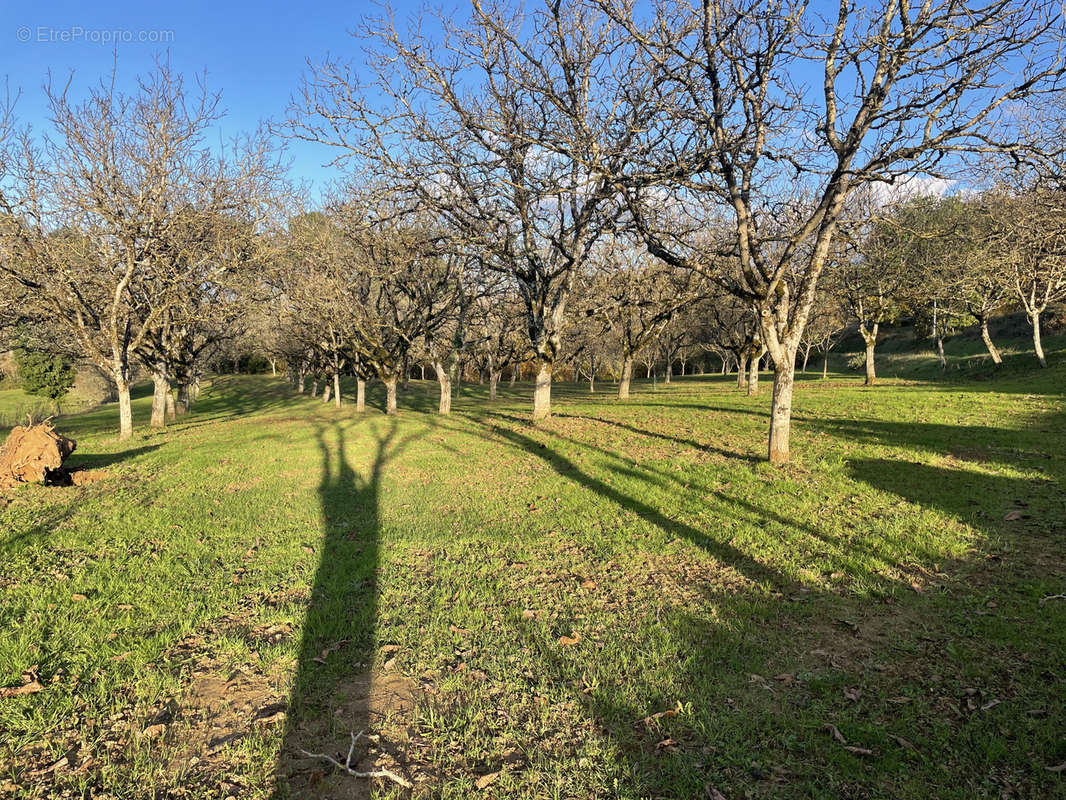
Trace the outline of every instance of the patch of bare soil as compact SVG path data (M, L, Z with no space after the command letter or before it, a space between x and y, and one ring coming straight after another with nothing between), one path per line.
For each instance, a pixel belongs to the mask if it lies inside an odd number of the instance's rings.
M381 779L355 778L329 763L328 759L306 753L325 754L345 764L353 734L363 731L348 766L354 771L367 772L386 769L415 782L414 771L405 758L403 746L394 743L406 741L420 686L397 672L360 672L332 686L327 706L316 714L305 712L299 723L289 719L289 674L276 662L272 671L263 660L234 665L214 656L203 638L194 634L173 647L166 660L186 675L182 692L165 704L139 734L162 744L167 774L195 797L197 791L239 797L263 786L242 785L243 755L232 747L247 739L257 739L266 745L261 752L281 752L274 763L260 764L263 780L284 788L283 795L294 798L369 798ZM213 627L243 636L255 649L257 643L274 644L289 638L293 628L287 623L261 623L255 617L255 602L248 602L235 614L224 615ZM256 599L271 606L305 599L300 592L278 592Z
M287 733L276 776L278 783L286 787L292 798L334 798L338 800L363 800L372 796L374 787L382 778L369 779L352 776L332 765L325 759L307 753L327 754L341 764L345 764L352 741L352 734L367 732L357 742L349 766L353 771L366 773L386 769L413 783L418 780L407 754L395 744L406 739L405 730L421 691L418 684L400 674L386 673L361 673L335 685L332 712L294 726Z
M106 479L110 474L107 470L101 469L76 469L69 472L71 485L78 486L85 486Z

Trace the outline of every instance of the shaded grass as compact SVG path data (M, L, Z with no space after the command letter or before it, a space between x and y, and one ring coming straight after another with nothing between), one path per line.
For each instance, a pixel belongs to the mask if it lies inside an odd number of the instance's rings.
M529 387L506 388L491 406L484 386L465 385L449 419L418 412L435 406L435 383L413 382L394 421L293 395L278 379L237 377L217 380L181 424L121 445L109 439L113 407L64 420L61 429L79 438L77 457L110 473L104 482L68 489L23 488L0 511L0 685L17 685L20 672L36 663L46 691L0 702L0 793L42 797L105 790L116 796L316 796L308 769L285 754L324 747L316 721L335 718L337 689L352 675L401 675L418 687L418 701L400 725L381 725L408 775L433 797L692 797L715 787L729 797L1043 797L1063 794L1063 777L1044 768L1066 762L1063 703L1066 601L1043 599L1066 591L1062 368L990 382L864 386L850 376L800 382L796 398L795 463L782 470L761 463L769 398L736 395L730 378L689 378L654 389L642 381L628 405L572 385L555 387L556 418L538 427L526 423ZM289 707L281 727L255 727L191 766L183 754L189 673L206 654L230 671L259 675ZM180 711L157 740L138 734L173 700ZM292 626L292 636L269 642L246 632L272 623ZM869 756L849 750L823 728L828 723ZM138 425L147 418L147 397L134 402ZM32 774L65 756L72 767ZM198 642L192 655L175 652L191 636ZM500 772L483 790L474 782Z

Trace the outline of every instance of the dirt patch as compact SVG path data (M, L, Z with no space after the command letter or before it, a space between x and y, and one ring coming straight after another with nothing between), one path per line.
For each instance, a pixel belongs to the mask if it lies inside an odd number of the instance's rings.
M362 673L336 684L331 702L332 712L293 726L287 733L277 772L277 780L295 798L329 797L339 800L363 800L372 796L376 781L358 778L345 774L321 758L310 757L301 752L326 753L343 764L351 744L351 735L365 730L367 734L358 740L350 765L355 771L366 772L385 768L414 782L418 780L405 753L396 743L406 738L406 728L422 690L414 681L396 673Z
M76 486L85 486L105 479L111 474L103 469L77 469L69 472L70 484Z
M0 488L10 488L24 482L36 483L63 482L69 480L62 468L63 461L76 449L76 442L56 433L50 424L43 423L32 427L14 427L0 451Z
M276 688L264 675L251 671L239 670L227 675L222 664L212 658L202 658L196 665L178 709L180 725L174 736L182 743L185 759L197 758L208 761L226 746L259 731L282 728L285 722L287 704Z

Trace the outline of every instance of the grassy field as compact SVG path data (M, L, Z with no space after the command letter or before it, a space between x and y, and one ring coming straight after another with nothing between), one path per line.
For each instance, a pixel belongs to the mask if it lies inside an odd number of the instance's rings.
M689 378L655 389L641 382L631 403L559 385L551 422L527 424L529 386L507 391L492 405L481 387L464 387L450 418L433 416L436 384L411 384L396 418L335 408L292 393L279 378L219 377L181 424L117 444L113 406L61 420L59 430L80 440L71 464L95 472L96 482L68 488L26 487L0 500L0 686L39 680L41 691L0 698L0 797L227 798L303 797L678 798L1066 797L1066 400L1066 367L978 382L890 383L867 389L852 375L797 384L792 465L775 470L762 462L769 396L739 396L728 378ZM352 734L366 728L351 762L358 769L389 768L415 787L348 776L304 750L344 759ZM135 401L136 423L145 431L148 398Z

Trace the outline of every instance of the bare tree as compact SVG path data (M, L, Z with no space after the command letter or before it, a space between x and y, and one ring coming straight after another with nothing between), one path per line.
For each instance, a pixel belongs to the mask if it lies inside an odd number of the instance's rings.
M604 333L619 341L622 360L618 391L618 399L629 399L634 360L637 355L656 340L681 308L697 299L696 280L692 271L676 269L640 251L629 242L612 238L605 241L594 258L596 272L585 291L582 312L588 317L594 316L602 321Z
M1008 284L1030 320L1034 350L1041 367L1047 366L1041 338L1041 316L1051 304L1066 299L1066 223L1066 191L1048 187L1030 186L1021 194L1002 192L990 198L991 208L1004 237L1003 246L1008 248Z
M594 245L619 210L613 172L591 171L570 154L596 149L599 161L620 168L622 155L647 123L650 106L640 103L614 103L602 93L617 62L618 33L601 25L596 14L580 4L551 3L525 15L474 3L470 18L434 20L446 32L439 44L417 30L401 34L389 19L366 27L372 76L362 84L348 66L332 60L313 70L289 120L294 136L338 146L430 206L487 268L511 277L525 306L526 326L537 366L533 418L549 417L552 371L559 349L572 284ZM654 71L639 75L628 89L635 96L652 89Z
M40 144L24 134L0 203L6 223L2 234L18 257L2 264L6 281L22 286L36 316L59 320L82 354L110 375L117 389L121 439L132 435L130 391L134 354L145 346L167 312L190 286L189 272L205 268L202 259L173 259L174 242L198 229L203 217L232 216L252 225L261 204L260 194L277 172L265 139L251 139L234 152L214 153L206 146L206 134L220 117L218 96L199 86L191 93L166 63L160 63L131 96L121 93L109 82L91 90L83 103L71 99L69 84L46 89L53 130Z
M1017 145L1009 111L1012 105L1054 85L1063 70L1058 55L1062 19L1053 2L883 0L861 5L844 0L828 21L802 1L712 0L695 9L687 4L660 4L651 22L643 23L630 5L601 0L604 11L640 45L642 58L631 66L633 74L651 70L665 77L654 86L659 120L642 138L617 180L628 187L629 208L650 251L673 265L709 272L723 254L738 260L738 267L716 277L725 288L754 305L775 370L768 453L772 463L787 462L796 352L849 196L861 186L944 170L955 153ZM679 208L695 207L692 225L672 229L659 224L664 194ZM816 63L823 79L817 90L804 88L797 80ZM594 171L611 169L591 147L584 161Z

